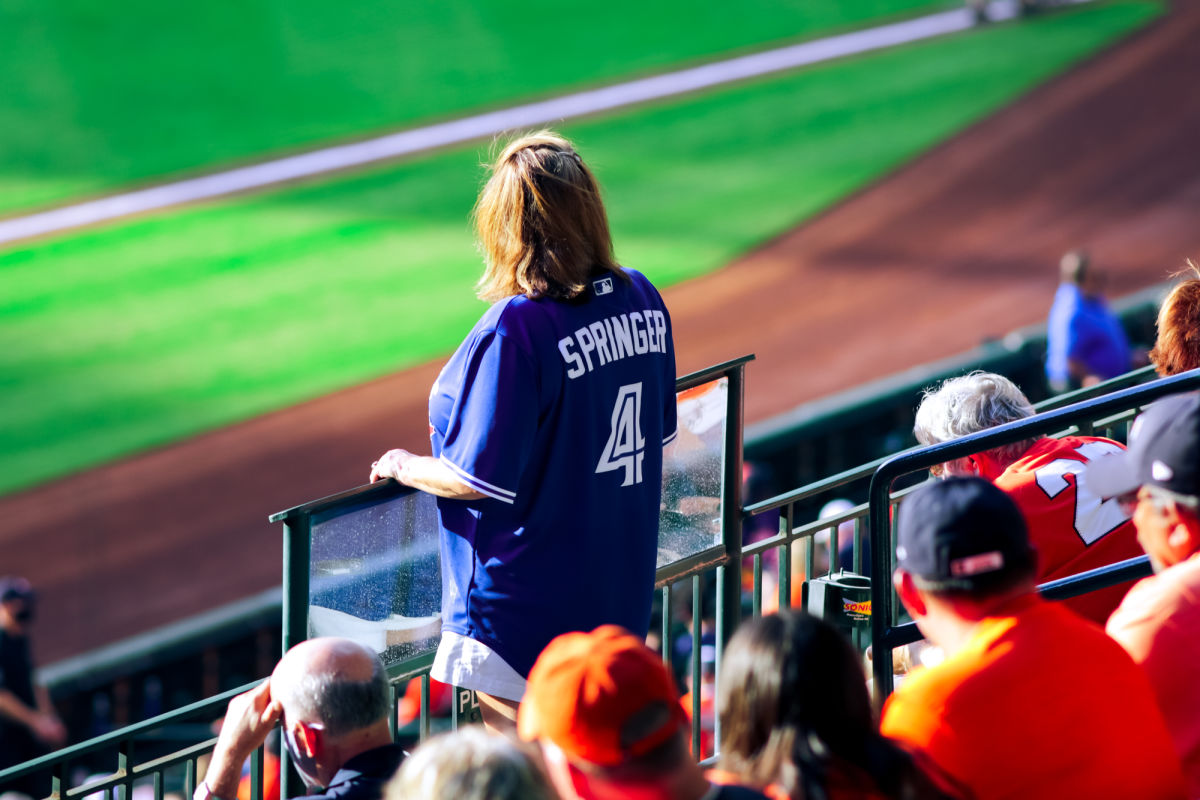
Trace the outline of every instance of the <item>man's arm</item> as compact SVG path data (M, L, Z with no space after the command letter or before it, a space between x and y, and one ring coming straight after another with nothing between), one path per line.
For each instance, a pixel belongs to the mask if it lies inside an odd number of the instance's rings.
M236 797L242 769L246 760L255 749L261 746L282 715L282 708L278 702L272 700L270 693L270 682L268 678L257 687L234 698L230 701L224 721L206 773L204 782L213 796L230 800ZM203 787L197 790L198 796Z
M9 690L0 688L0 715L26 727L38 739L49 746L59 746L65 741L66 731L50 703L44 687L37 686L39 709L28 706Z

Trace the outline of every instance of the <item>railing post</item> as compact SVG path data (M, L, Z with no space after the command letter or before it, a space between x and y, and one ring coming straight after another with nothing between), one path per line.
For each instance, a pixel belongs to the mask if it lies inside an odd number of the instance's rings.
M872 574L871 584L872 606L871 623L872 655L875 693L879 699L886 698L893 691L893 677L891 647L885 645L885 637L890 630L893 616L892 599L892 556L890 498L891 474L884 466L875 472L870 480L868 517L871 548Z
M51 782L51 792L50 796L51 800L58 800L64 795L66 784L65 778L66 770L66 764L65 761L56 765L52 771Z
M265 746L260 746L251 753L249 766L250 786L250 794L251 800L263 800L264 796L264 764Z
M283 652L307 638L308 626L309 576L311 549L311 524L307 515L302 515L298 518L288 518L283 521L284 535L284 552L283 599L282 612Z
M718 614L718 629L717 634L718 656L723 655L723 648L740 621L741 602L742 514L742 479L743 463L742 444L744 421L744 382L745 364L740 364L729 373L728 398L728 413L725 432L725 462L722 543L726 553L725 570L718 570L720 608Z
M431 687L429 674L425 673L420 676L420 707L419 738L422 743L429 738L431 725L430 702Z
M282 649L285 654L291 647L307 638L311 545L311 522L307 513L296 517L285 518L282 522L284 531L282 629ZM281 748L280 759L280 797L286 799L301 793L293 790L295 773L292 769L286 748Z
M728 412L725 431L725 462L722 542L726 555L726 561L716 569L716 589L717 593L715 679L718 683L726 645L740 621L741 611L742 523L743 498L742 493L744 415L744 385L745 363L741 363L728 373ZM714 742L718 753L721 734L719 716L714 722ZM694 641L694 648L700 644Z

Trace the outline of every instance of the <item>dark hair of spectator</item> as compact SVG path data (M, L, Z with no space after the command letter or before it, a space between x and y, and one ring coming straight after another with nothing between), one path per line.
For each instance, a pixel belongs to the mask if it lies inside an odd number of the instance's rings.
M828 782L832 769L866 778L887 797L941 796L918 770L907 753L879 733L857 653L835 628L812 615L783 612L745 622L736 632L727 648L718 690L718 705L722 735L719 767L756 786L781 785L790 797L820 800L830 796Z
M1165 377L1200 367L1200 267L1188 260L1189 272L1194 276L1176 285L1163 302L1157 320L1157 339L1149 354L1150 361L1154 364L1159 375Z
M592 276L607 271L628 282L628 277L615 262L607 217L594 176L567 140L547 130L520 137L503 149L492 168L492 174L480 195L474 210L475 227L487 267L476 288L479 297L490 302L517 295L567 300L580 296Z

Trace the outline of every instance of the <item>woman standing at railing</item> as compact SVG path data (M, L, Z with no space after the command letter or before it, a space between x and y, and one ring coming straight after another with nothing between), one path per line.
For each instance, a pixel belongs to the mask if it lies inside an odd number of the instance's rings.
M473 212L486 269L478 285L479 298L493 303L442 370L430 395L431 458L391 449L373 465L371 480L389 477L438 496L443 580L442 637L431 675L444 682L478 691L486 723L496 728L512 724L530 667L543 647L558 634L613 623L644 635L648 625L654 576L662 473L662 446L675 436L675 364L670 319L659 294L646 278L615 263L606 215L595 178L567 140L542 131L513 141L501 152Z

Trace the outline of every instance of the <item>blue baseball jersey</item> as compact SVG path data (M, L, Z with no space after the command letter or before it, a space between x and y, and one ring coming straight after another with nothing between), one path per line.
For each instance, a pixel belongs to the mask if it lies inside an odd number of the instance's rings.
M676 435L675 362L670 318L658 292L642 274L627 269L630 284L611 274L591 281L585 293L574 302L516 296L497 302L485 313L443 369L430 394L432 452L467 485L486 496L478 501L438 499L443 577L443 628L486 644L522 675L527 675L541 649L557 634L615 622L644 637L648 627L656 559L664 446Z

